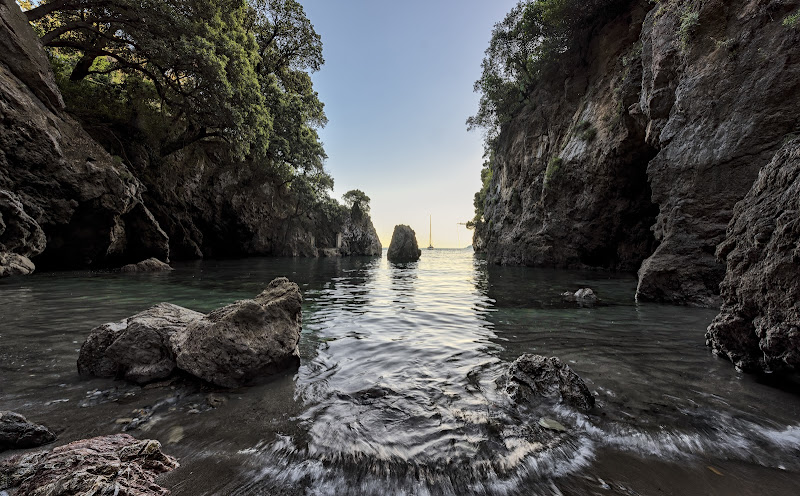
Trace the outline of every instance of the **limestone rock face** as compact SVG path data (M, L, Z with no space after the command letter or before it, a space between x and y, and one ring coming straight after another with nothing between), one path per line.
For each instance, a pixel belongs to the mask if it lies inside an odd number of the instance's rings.
M540 355L526 354L521 356L512 363L507 374L505 385L506 391L515 401L533 403L537 402L537 397L559 397L565 403L585 411L594 407L595 401L590 391L581 378L557 357L548 358Z
M551 267L598 267L639 272L638 300L715 307L725 268L713 254L722 241L735 204L748 193L760 169L768 163L787 135L797 130L796 108L800 105L800 30L787 28L781 22L797 5L736 0L648 2L634 0L621 14L598 27L580 55L560 73L543 77L528 99L534 103L506 125L498 140L492 181L487 196L483 221L476 233L476 248L484 244L489 262ZM697 25L680 30L686 12L697 13Z
M206 316L191 323L172 337L171 342L179 368L209 382L225 387L236 387L247 383L260 376L271 374L299 364L298 344L301 328L301 307L302 299L298 286L285 278L277 278L270 283L265 291L252 300L242 300L212 312Z
M23 416L14 412L6 411L0 411L0 451L8 449L16 449L36 447L52 442L56 440L56 435L49 429L42 425L30 422Z
M0 146L0 189L6 192L0 200L6 231L2 236L2 244L17 246L11 252L32 259L37 265L62 268L105 266L139 260L152 256L166 259L169 254L168 238L142 202L143 186L122 163L113 159L100 145L90 138L77 122L62 111L63 104L46 57L32 29L14 0L0 0ZM6 217L9 205L23 214L10 230Z
M203 314L170 303L162 303L140 313L116 323L105 324L94 328L81 347L78 360L78 373L103 377L113 377L120 375L131 381L141 384L168 377L176 368L175 357L170 344L171 337L177 332L186 328L191 322L202 318Z
M394 262L411 262L419 260L421 254L414 231L408 225L397 225L394 229L391 241L387 253L388 260Z
M771 162L761 171L757 180L745 198L737 204L724 241L717 250L717 255L727 263L727 271L721 287L723 302L720 312L708 329L706 336L707 342L714 352L731 360L738 368L749 371L788 373L800 371L800 138L785 144Z
M11 490L12 494L45 496L72 495L116 495L139 496L166 495L170 492L154 483L157 475L173 470L179 466L176 460L162 452L160 442L153 440L138 440L127 434L118 434L77 441L51 450L17 455L0 462L0 490Z
M169 265L153 257L134 264L129 264L120 268L120 272L127 273L156 272L169 271L174 270Z
M382 247L375 228L369 216L361 211L356 205L351 210L350 214L346 219L342 228L342 241L340 249L341 254L345 256L351 255L378 256L382 256Z

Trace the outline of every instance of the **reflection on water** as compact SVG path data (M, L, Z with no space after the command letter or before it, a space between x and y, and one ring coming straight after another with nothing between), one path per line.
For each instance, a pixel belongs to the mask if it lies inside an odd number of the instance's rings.
M715 312L633 303L634 277L489 266L466 250L425 250L419 263L393 264L384 259L256 259L179 265L173 273L142 275L66 273L0 281L4 305L0 309L0 409L13 409L58 429L62 441L121 431L117 419L148 412L130 433L160 439L169 453L180 456L183 467L161 480L175 494L645 494L675 486L683 494L759 493L769 482L772 495L799 493L800 398L760 384L710 355L703 343L703 331ZM75 374L76 351L90 327L130 315L163 300L203 311L259 293L272 277L284 275L300 284L304 297L300 369L236 392L180 383L156 388L141 388L107 380L81 380ZM596 396L598 407L589 416L560 405L513 406L495 384L510 361L527 352L559 356L582 376ZM591 286L602 300L587 309L561 301L561 292ZM570 429L563 435L542 430L536 423L543 416L554 418ZM746 481L734 484L723 476L733 470L747 474Z

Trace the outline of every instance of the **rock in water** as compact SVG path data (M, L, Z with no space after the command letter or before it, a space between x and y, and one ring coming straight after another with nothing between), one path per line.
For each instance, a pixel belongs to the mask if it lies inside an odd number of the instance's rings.
M167 495L169 491L157 485L155 479L158 474L170 471L179 466L176 460L162 452L160 442L153 440L137 440L126 433L77 441L48 451L29 453L15 456L0 462L0 490L12 488L15 494L50 496L65 495L121 495L134 496Z
M18 275L28 275L34 272L36 266L27 257L14 253L0 252L0 278Z
M299 351L297 346L301 329L301 309L302 297L297 285L285 278L277 278L270 283L265 291L252 300L242 300L212 312L206 316L189 324L187 328L176 333L171 340L179 368L205 380L224 387L235 387L245 384L257 377L273 373L299 364Z
M411 262L419 260L421 253L416 238L415 233L408 225L397 225L394 229L387 255L388 260L394 262Z
M800 138L785 144L770 163L762 169L757 180L745 198L737 204L724 242L718 246L717 256L727 261L727 271L721 287L723 303L719 314L709 327L706 335L707 343L715 353L727 357L740 369L749 371L792 372L800 371Z
M56 435L45 426L27 421L25 417L17 413L8 411L0 411L0 451L8 449L15 449L36 447L52 442L56 440Z
M161 261L154 257L152 257L135 264L129 264L121 267L120 272L126 273L149 272L170 271L174 270L168 264Z
M512 363L507 374L505 386L506 390L516 402L535 402L534 397L553 397L559 395L565 403L585 411L592 409L596 401L581 378L557 357L548 358L540 355L526 354L521 356Z
M162 303L120 322L105 324L93 329L81 348L78 360L78 369L81 374L88 374L103 377L114 377L120 374L127 379L141 384L168 377L175 369L175 358L169 340L177 331L185 329L191 322L202 318L204 314L167 303Z

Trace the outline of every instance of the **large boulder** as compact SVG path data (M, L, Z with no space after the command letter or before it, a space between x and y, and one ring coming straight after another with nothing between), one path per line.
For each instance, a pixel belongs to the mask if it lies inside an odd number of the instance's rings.
M42 252L46 244L46 239L43 231L36 221L27 214L22 203L17 195L7 190L0 189L0 277L31 274L36 268L30 258Z
M506 392L517 402L536 403L538 398L550 398L559 397L565 403L582 410L587 411L594 407L595 400L585 383L571 368L556 357L547 357L531 354L526 354L521 356L512 363L504 379Z
M56 435L49 429L42 425L30 422L23 416L17 413L8 411L0 411L0 451L8 449L15 449L36 447L52 442L56 440Z
M369 215L365 212L356 204L351 208L350 215L346 217L342 227L340 253L345 256L350 255L381 256L382 252L382 246L374 226Z
M795 139L784 145L774 158L760 173L758 179L746 197L737 204L725 240L718 248L717 255L727 262L727 272L721 286L723 303L719 314L709 327L706 335L707 343L715 353L730 359L739 369L757 372L800 372L800 139Z
M242 300L214 311L202 318L192 322L173 336L171 342L179 368L207 381L225 387L237 387L247 383L260 376L271 374L298 364L299 360L298 344L301 328L301 309L302 297L296 284L283 277L272 280L265 291L252 300Z
M119 322L105 324L94 328L81 347L78 362L78 369L81 374L109 377L123 376L128 380L141 384L168 377L175 369L176 364L170 341L175 333L186 328L190 322L203 318L203 314L170 303L162 303Z
M391 241L387 253L388 260L395 262L410 262L419 260L421 254L414 231L407 225L397 225L394 229Z
M11 490L13 494L47 496L70 495L121 495L134 496L167 495L169 491L155 484L156 476L180 466L176 460L162 452L160 442L153 440L138 440L127 434L118 434L77 441L48 451L21 454L0 462L0 490Z

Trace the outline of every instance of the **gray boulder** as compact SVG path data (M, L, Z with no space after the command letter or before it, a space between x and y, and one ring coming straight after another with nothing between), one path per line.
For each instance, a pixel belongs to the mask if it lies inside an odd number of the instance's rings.
M727 262L726 276L720 286L723 302L719 314L708 328L705 340L715 353L729 359L741 370L756 372L795 373L800 370L800 138L786 143L769 164L761 171L757 180L745 198L737 204L724 242L719 245L716 255Z
M179 368L209 382L225 387L237 387L247 383L259 376L268 375L299 364L299 351L297 346L301 329L301 309L302 297L297 285L285 278L277 278L270 283L265 291L252 300L243 300L214 311L202 318L194 321L173 335L171 342Z
M176 460L162 452L160 442L153 440L138 440L127 434L118 434L77 441L46 451L20 454L0 462L0 491L8 489L14 494L47 496L68 495L122 495L135 496L168 495L169 491L155 483L157 475L173 470L179 466Z
M397 225L394 229L387 255L388 260L395 262L411 262L419 260L421 254L414 231L408 225Z
M8 411L0 411L0 452L9 449L18 449L35 447L52 442L56 440L56 435L46 427L42 425L30 422L23 416L17 413Z
M172 271L173 269L168 264L161 261L154 257L152 257L135 264L129 264L121 267L120 272L125 273L157 272L164 271Z
M505 391L518 403L535 403L537 398L545 397L549 398L558 397L565 403L582 410L587 411L594 407L595 402L594 398L581 378L557 357L547 357L531 354L526 354L521 356L512 363L504 379Z
M141 384L168 377L175 369L176 363L170 343L171 337L177 332L186 328L190 322L203 318L203 314L170 303L162 303L120 322L104 324L93 329L81 347L78 362L78 373L103 377L115 377L120 375L131 381Z
M14 253L0 252L0 278L18 275L28 275L34 272L36 266L27 257Z

